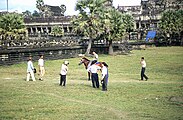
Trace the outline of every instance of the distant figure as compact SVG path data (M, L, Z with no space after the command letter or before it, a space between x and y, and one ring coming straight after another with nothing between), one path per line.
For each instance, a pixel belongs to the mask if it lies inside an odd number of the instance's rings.
M34 75L34 69L32 61L32 57L30 57L28 58L27 69L27 77L26 81L29 81L31 75L32 80L35 81L36 81Z
M45 71L44 64L43 55L40 55L40 57L38 61L39 71L39 80L43 80L43 75L44 77Z
M97 54L94 52L92 52L93 56L93 61L96 62L98 61L98 54Z
M108 65L104 62L102 62L102 70L101 68L102 72L102 78L101 82L102 86L102 91L107 91L108 77L109 77L108 72Z
M142 65L141 74L141 79L142 81L144 77L145 78L147 82L148 78L145 74L146 64L144 57L142 57L140 63Z
M92 64L95 64L98 60L98 54L97 54L94 52L92 52L93 57L92 61L91 59L88 65L89 68Z
M68 66L69 62L68 61L64 61L64 62L61 67L60 76L60 86L66 86L66 77L68 70Z
M92 83L93 88L99 88L99 81L98 74L97 73L99 69L100 71L101 67L97 66L99 65L93 64L86 70L91 73Z

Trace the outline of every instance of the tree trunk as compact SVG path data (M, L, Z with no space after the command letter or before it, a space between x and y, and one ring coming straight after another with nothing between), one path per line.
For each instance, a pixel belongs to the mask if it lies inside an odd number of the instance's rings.
M91 48L92 40L91 37L89 40L87 49L85 55L87 55L88 56L90 52Z
M113 55L113 49L112 44L112 40L110 40L109 43L109 55Z

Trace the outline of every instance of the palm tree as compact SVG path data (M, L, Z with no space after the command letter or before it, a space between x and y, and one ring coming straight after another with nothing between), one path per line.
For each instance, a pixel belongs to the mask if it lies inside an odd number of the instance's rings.
M99 34L99 28L100 20L98 16L99 16L99 11L104 8L104 3L108 0L79 0L76 5L76 10L80 11L78 17L74 18L73 21L72 21L75 32L78 32L86 37L88 37L89 38L88 45L85 55L89 55L91 47L92 42Z
M62 13L63 17L66 10L66 6L63 4L61 6L60 4L61 11L61 15Z
M11 39L13 37L15 39L17 39L21 37L22 35L25 38L27 35L27 31L24 25L24 23L22 15L21 15L17 13L10 13L0 16L0 29L1 33L0 34L2 34L6 44L6 40Z
M36 7L43 16L43 13L45 9L44 1L42 0L36 0Z
M107 39L109 42L109 54L113 54L113 51L112 42L116 40L121 40L125 33L131 31L129 30L133 29L134 23L133 17L129 15L124 15L120 12L113 8L109 8L111 9L105 10L106 11L101 13L104 13L100 15L101 19L102 26L101 27L103 28L103 32L101 36L104 38L102 39Z

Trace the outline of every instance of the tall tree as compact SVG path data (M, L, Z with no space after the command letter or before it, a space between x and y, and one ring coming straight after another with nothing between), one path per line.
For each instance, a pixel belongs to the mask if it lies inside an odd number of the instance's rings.
M42 0L36 0L36 7L43 16L43 13L45 9L44 1Z
M78 32L79 32L84 35L84 36L89 38L87 50L85 54L88 55L89 55L91 47L92 42L98 35L100 21L98 15L99 11L104 8L104 3L108 0L78 0L76 4L76 10L80 11L79 12L79 14L77 18L75 20L74 18L72 24L73 22L74 30Z
M172 41L171 40L171 36L172 38L173 34L177 33L177 34L181 35L183 30L183 10L173 11L175 10L170 10L166 11L163 13L160 21L159 26L161 30L166 36L167 43L168 41L170 45ZM170 37L169 42L167 38L167 37Z
M109 41L109 54L113 54L113 49L112 45L113 41L117 40L121 40L124 35L132 30L134 26L134 21L132 16L130 15L123 14L115 9L114 8L110 8L106 10L104 10L103 14L100 14L101 26L103 33L102 31L101 37L106 40Z

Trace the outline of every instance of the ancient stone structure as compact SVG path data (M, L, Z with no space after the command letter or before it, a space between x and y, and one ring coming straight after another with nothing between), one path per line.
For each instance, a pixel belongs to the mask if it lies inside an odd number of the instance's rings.
M175 0L167 0L167 2L165 3L161 2L161 0L141 0L141 5L137 6L118 6L118 8L117 9L123 13L129 14L133 16L135 21L135 31L133 32L137 32L136 37L133 37L133 34L132 36L133 38L131 39L143 39L145 36L147 32L147 31L152 30L157 30L158 28L158 23L161 17L161 13L166 10L169 9L174 9L183 8L183 4L182 6L181 4L177 6L175 3Z

